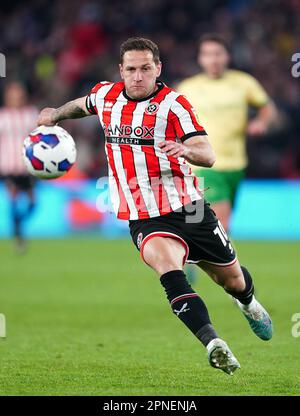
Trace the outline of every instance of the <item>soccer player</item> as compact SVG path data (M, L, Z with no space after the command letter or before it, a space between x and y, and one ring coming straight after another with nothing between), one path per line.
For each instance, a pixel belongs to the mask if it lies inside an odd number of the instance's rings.
M13 232L16 243L16 247L18 251L23 252L25 248L25 242L22 229L23 222L27 220L34 210L35 202L32 179L27 170L22 159L22 149L24 138L35 128L38 115L38 109L27 102L27 93L25 87L19 82L14 81L7 84L4 90L4 105L0 110L0 176L4 179L11 202L11 214L13 225ZM22 193L26 194L28 203L20 207L19 198Z
M245 267L240 266L235 253L218 219L205 201L187 162L197 165L209 167L213 165L215 157L204 130L197 120L188 100L158 80L162 66L157 45L145 38L130 38L120 46L120 82L101 82L95 85L88 95L69 102L58 108L44 108L39 115L38 124L53 125L63 119L97 115L106 137L106 153L108 162L111 199L118 218L129 221L129 227L133 241L140 253L143 261L157 273L175 315L185 324L207 349L209 364L231 375L240 365L225 341L219 338L211 322L204 302L189 284L183 271L183 266L186 261L197 263L220 285L234 298L257 336L266 340L272 338L272 324L268 314L255 298L251 275Z
M247 164L246 145L246 135L257 137L265 134L270 124L276 120L277 114L276 108L259 82L250 75L245 72L227 69L230 61L230 54L229 49L225 41L219 34L204 34L199 41L198 63L202 67L203 72L182 81L177 87L177 91L185 96L190 100L205 126L207 132L216 155L216 162L211 170L194 165L193 170L198 177L204 178L205 187L209 187L205 195L206 199L212 204L212 207L227 232L229 229L231 213L233 208L238 187L245 174ZM257 115L248 122L248 112L249 106L257 108Z

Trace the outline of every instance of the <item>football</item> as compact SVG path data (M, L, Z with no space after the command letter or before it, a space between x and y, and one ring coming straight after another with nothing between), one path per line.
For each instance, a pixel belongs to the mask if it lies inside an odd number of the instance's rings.
M52 179L60 177L70 170L76 159L76 148L75 143L71 135L61 127L56 125L54 126L40 126L30 133L24 141L23 148L23 158L28 171L33 175L39 178L46 179Z

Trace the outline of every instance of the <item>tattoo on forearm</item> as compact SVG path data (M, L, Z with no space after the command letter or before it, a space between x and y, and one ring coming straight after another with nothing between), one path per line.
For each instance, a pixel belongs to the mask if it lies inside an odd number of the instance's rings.
M55 117L55 121L59 121L64 119L68 119L81 118L87 116L87 114L77 105L75 101L72 101L68 102L62 106L56 109Z

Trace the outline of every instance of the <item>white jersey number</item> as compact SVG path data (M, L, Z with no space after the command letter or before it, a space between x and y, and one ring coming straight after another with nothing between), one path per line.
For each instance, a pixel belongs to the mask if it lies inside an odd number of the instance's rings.
M218 225L213 231L215 235L218 235L222 243L226 248L227 244L231 252L233 252L233 249L229 240L226 232L220 221L218 219Z

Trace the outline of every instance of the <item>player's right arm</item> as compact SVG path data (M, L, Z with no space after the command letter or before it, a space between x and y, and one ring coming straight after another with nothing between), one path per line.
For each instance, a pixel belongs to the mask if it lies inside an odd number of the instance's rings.
M197 119L197 115L194 109L187 99L183 95L179 95L172 104L170 108L168 119L174 130L179 141L167 140L159 143L158 146L164 154L170 157L171 156L176 158L183 157L191 164L204 167L212 167L215 162L215 154L208 140L206 132Z
M62 106L58 108L46 108L41 111L38 118L37 125L54 125L60 121L66 119L73 119L85 117L92 114L88 110L86 104L87 97L86 96L68 102Z

